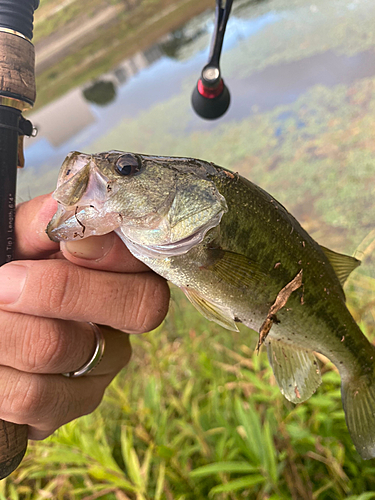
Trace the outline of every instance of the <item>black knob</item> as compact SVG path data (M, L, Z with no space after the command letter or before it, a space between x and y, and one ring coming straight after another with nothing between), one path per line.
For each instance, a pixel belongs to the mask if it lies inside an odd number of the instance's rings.
M191 102L194 110L201 117L207 119L216 119L222 116L228 109L230 102L230 94L228 89L223 80L221 79L216 87L210 87L204 84L202 79L199 79L197 84L192 94Z

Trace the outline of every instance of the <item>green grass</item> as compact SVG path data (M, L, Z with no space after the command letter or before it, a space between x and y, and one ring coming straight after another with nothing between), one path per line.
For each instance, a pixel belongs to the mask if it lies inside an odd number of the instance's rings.
M96 412L66 425L45 441L31 443L27 455L19 469L0 485L0 500L17 499L31 500L43 498L85 500L100 498L107 500L198 500L202 499L226 500L259 499L331 500L347 498L361 500L373 498L369 493L375 490L375 460L362 461L354 449L346 428L340 394L340 380L331 363L322 362L323 385L306 403L295 406L286 401L277 388L265 354L256 355L253 351L257 338L255 333L243 327L239 333L232 333L204 320L190 305L179 290L173 289L171 309L165 323L155 331L133 339L134 354L131 363L115 380L107 391L104 401ZM361 275L359 284L353 277L348 288L368 286L372 281ZM363 319L361 327L371 336L373 326ZM349 289L349 302L352 307L352 295Z

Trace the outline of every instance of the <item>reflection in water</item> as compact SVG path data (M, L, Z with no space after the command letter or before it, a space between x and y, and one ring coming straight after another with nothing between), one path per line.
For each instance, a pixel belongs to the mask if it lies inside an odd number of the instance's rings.
M213 13L206 12L175 31L153 46L126 59L113 70L105 74L97 81L67 94L31 116L39 130L39 139L30 141L30 156L39 164L46 162L57 166L65 152L73 148L84 149L88 136L92 141L125 116L132 117L181 91L187 80L191 81L192 88L186 89L187 99L206 61L210 36L213 26ZM225 76L225 51L237 51L243 59L242 64L246 66L246 53L243 49L243 42L270 25L282 22L283 15L271 11L246 19L251 13L252 6L244 2L236 12L246 18L233 16L229 22L223 52L223 71L225 80L231 92L232 100L229 112L217 122L206 122L191 115L186 123L186 133L199 129L211 130L223 123L246 118L254 112L261 112L283 104L292 103L310 87L318 84L329 86L340 84L349 84L357 79L373 75L375 67L375 53L371 50L363 51L352 56L342 55L331 50L281 64L271 65L247 77ZM42 146L42 138L47 139L55 149L52 154ZM80 91L90 104L86 105L79 96ZM96 105L108 107L100 110ZM62 146L64 152L58 150Z
M245 79L233 80L232 85L237 104L234 110L235 118L245 118L251 110L251 106L255 106L260 111L271 109L282 104L292 103L309 88L315 85L323 85L329 87L339 84L350 84L357 80L375 75L375 54L373 50L367 50L352 56L348 56L329 51L309 57L300 60L269 67Z
M86 100L97 105L102 106L108 105L110 103L115 99L116 95L116 89L114 83L111 81L100 80L94 82L91 86L87 87L83 90L83 94Z
M205 27L201 27L191 34L183 27L173 32L168 36L166 41L160 43L160 47L163 53L168 57L172 59L178 60L181 58L180 53L182 49L187 47L195 41L201 39L203 35L207 34L207 30Z
M39 149L42 156L39 159L45 160L47 152L46 152L41 140L46 138L55 149L65 144L87 127L95 122L96 118L91 108L83 96L81 89L77 88L69 92L59 99L50 105L46 106L32 115L31 120L38 130L38 136L33 140L29 140L33 148ZM28 148L26 148L26 154L28 154Z

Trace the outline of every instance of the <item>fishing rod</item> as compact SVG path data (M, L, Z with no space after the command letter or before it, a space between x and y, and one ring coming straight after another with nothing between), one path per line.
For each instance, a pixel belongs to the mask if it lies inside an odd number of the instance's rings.
M224 5L222 0L216 0L215 25L208 62L202 70L201 76L192 94L191 102L193 108L200 117L207 119L216 119L222 116L228 109L230 102L230 93L222 78L220 68L220 58L226 27L232 6L233 0L225 0Z
M0 0L0 157L0 266L13 260L14 242L14 227L17 166L23 167L23 136L32 134L32 124L21 115L23 111L32 107L35 101L36 94L35 85L35 57L34 48L31 42L33 31L33 18L34 10L39 6L39 0ZM27 425L20 425L0 420L0 479L7 477L20 463L26 451L27 445Z

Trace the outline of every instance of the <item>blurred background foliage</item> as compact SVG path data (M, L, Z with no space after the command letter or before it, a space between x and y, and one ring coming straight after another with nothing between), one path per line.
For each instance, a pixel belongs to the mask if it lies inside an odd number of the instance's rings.
M191 500L195 499L248 500L369 500L375 497L375 460L361 461L347 432L341 401L339 376L333 365L320 356L324 382L315 395L302 405L292 406L279 392L264 352L253 354L258 335L243 327L235 334L203 319L174 287L170 311L164 323L155 331L132 339L134 351L132 363L112 382L98 411L65 426L44 442L30 444L26 458L14 475L0 483L0 500L56 499L61 500ZM222 68L233 97L232 108L217 124L207 124L192 116L189 96L199 74L194 70L162 98L133 112L124 107L123 115L107 122L100 135L89 132L72 146L90 151L120 149L154 154L200 157L241 173L271 193L289 209L316 240L333 249L355 255L363 264L349 279L345 289L349 308L365 334L375 341L374 201L375 99L374 25L375 5L371 0L274 0L235 2L233 14L237 19L227 33L238 38L235 46L229 44L222 56ZM209 45L206 19L213 19L212 2L189 0L81 0L42 0L36 15L35 36L37 55L78 26L103 15L109 18L69 50L62 50L58 60L37 59L38 108L81 84L95 116L106 106L118 107L123 89L112 85L100 75L114 67L121 59L156 42L182 73L189 64L192 47L201 52ZM21 200L53 189L60 160L54 165L51 158L35 161L30 153L26 169L20 175L19 191ZM249 37L241 29L241 20L252 20L258 28ZM240 100L257 85L262 91L243 105ZM64 143L58 153L68 153Z

